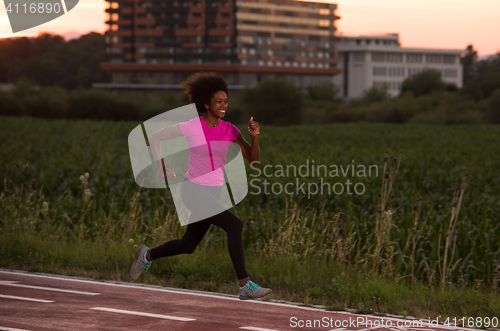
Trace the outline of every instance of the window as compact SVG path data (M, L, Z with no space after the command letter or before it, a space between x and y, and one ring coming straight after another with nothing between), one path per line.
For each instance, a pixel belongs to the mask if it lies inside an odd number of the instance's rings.
M319 26L322 27L329 27L330 25L330 21L328 20L320 20L319 22Z
M388 70L388 75L391 76L395 76L399 77L404 76L404 68L398 67L389 67Z
M420 73L422 70L422 68L409 68L408 70L408 74L409 76Z
M371 54L372 60L374 62L385 62L385 53L383 53L375 52Z
M426 55L426 63L434 63L438 64L443 62L442 60L442 56L440 55L433 54L430 54Z
M386 76L387 74L387 68L385 67L374 67L373 70L373 75L376 76Z
M455 64L456 62L455 58L457 58L453 55L444 55L443 58L443 63L448 64Z
M407 54L407 62L410 63L422 63L422 54Z
M387 62L392 62L401 63L402 61L402 54L398 53L388 53L387 56Z

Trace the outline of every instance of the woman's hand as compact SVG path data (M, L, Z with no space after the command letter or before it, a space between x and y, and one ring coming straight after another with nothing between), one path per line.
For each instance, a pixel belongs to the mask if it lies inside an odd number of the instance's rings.
M167 168L164 163L163 159L161 159L161 163L160 160L156 162L159 170L159 175L164 177L164 179L168 181L168 180L173 178L176 177L175 171L172 169Z
M173 178L176 177L175 171L172 169L165 168L165 170L166 176L164 176L165 180L169 181L168 180Z
M256 137L260 132L260 128L258 122L254 121L252 116L249 121L248 126L249 131L252 138Z

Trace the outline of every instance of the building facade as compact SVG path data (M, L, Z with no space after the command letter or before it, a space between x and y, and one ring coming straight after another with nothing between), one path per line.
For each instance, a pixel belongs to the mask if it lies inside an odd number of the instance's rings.
M334 77L335 84L340 88L342 96L346 99L354 99L362 97L364 92L372 87L385 88L391 96L397 96L400 92L402 84L405 79L426 69L435 69L441 72L443 81L454 84L459 88L463 86L461 56L466 51L462 50L456 50L409 48L401 47L398 34L387 34L389 35L346 37L338 37L335 42L343 62L338 66L343 71L341 75Z
M341 61L335 48L335 22L339 17L335 16L336 4L305 2L293 0L210 0L188 1L158 0L106 0L109 4L108 30L105 35L107 60L100 67L112 73L112 84L99 84L99 87L123 87L180 88L179 84L191 74L200 71L216 71L224 77L232 88L253 85L268 77L284 77L290 79L298 86L304 88L324 80L332 81L341 71L338 67Z

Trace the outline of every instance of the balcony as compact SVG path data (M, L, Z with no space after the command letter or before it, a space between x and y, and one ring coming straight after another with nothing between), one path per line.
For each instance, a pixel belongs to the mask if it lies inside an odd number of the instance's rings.
M179 28L175 30L175 36L201 36L205 35L205 29L191 29L183 28Z
M234 30L232 29L219 29L215 28L217 29L209 29L208 34L210 36L233 36L234 34Z

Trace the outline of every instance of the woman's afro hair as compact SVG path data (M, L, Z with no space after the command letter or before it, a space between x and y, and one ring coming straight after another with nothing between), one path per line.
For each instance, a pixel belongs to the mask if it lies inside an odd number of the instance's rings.
M197 109L199 113L206 113L205 105L209 104L214 94L220 91L224 91L228 96L228 87L225 80L214 72L199 72L190 76L183 82L180 85L185 88L185 92L189 97L189 103L195 103Z

